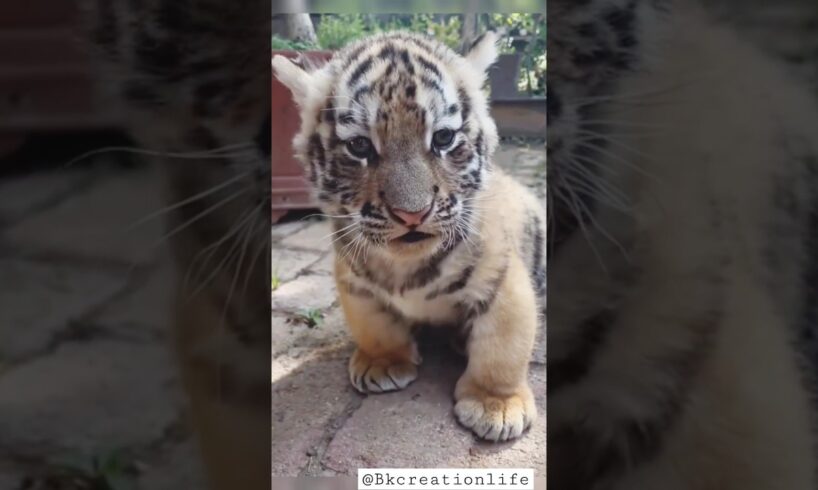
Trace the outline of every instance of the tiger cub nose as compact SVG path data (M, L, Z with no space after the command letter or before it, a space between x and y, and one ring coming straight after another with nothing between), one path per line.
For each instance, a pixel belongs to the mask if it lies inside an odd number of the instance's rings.
M389 207L391 213L401 221L404 225L412 227L422 224L428 217L431 213L433 202L432 202L423 209L416 211L410 211L402 209Z

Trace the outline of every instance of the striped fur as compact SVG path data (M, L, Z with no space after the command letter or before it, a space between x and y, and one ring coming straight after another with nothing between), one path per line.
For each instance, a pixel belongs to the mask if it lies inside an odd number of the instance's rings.
M341 304L357 347L349 366L351 383L360 391L374 393L402 389L415 379L420 359L412 332L419 326L448 327L467 338L468 368L457 384L455 412L460 422L481 437L494 441L519 437L536 417L536 406L526 378L544 294L545 216L536 198L491 163L498 138L482 88L487 70L497 55L495 34L489 32L462 57L435 40L399 31L376 36L348 45L323 68L308 73L281 56L272 60L276 76L290 88L301 109L302 125L294 144L324 209L334 217L336 257L335 275ZM430 206L426 220L417 226L401 219L397 210L419 211ZM405 239L410 232L424 234L418 242ZM361 144L372 150L365 154L357 150Z
M809 265L809 215L814 212L816 146L807 132L818 127L816 101L783 75L783 71L710 20L689 0L556 0L549 3L549 195L552 199L549 250L548 352L549 482L555 488L612 489L814 489L816 471L812 419L799 352L792 344L803 311L811 306L800 273Z

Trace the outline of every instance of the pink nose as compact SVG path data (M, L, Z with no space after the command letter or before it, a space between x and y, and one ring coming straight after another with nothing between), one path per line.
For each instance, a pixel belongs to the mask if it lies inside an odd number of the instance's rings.
M390 211L403 222L406 226L417 226L423 223L430 213L432 205L431 204L419 211L413 212L395 208L390 208Z

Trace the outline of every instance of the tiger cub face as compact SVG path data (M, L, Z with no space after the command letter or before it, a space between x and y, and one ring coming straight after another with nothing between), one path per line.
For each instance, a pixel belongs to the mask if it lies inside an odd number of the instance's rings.
M488 68L497 57L496 36L489 32L477 41L464 58L434 39L404 32L377 35L354 43L339 51L326 66L310 72L279 55L272 60L275 74L291 91L301 111L301 128L293 143L324 211L344 217L345 235L361 241L371 250L396 258L424 256L459 240L468 231L473 213L469 200L484 187L490 172L490 161L498 139L482 88Z

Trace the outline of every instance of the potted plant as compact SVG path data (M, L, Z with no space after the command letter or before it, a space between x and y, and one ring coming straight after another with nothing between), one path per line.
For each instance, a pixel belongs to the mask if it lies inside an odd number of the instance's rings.
M526 136L543 137L546 129L546 74L546 32L545 17L540 14L493 14L488 22L491 27L505 31L507 35L501 47L501 54L489 73L489 82L491 89L491 110L501 136Z

